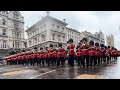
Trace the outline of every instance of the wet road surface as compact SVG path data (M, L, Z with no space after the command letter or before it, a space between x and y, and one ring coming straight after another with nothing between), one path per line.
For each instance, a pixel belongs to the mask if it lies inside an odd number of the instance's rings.
M102 64L98 66L98 65L95 67L91 67L87 69L85 68L79 67L75 65L75 67L73 68L69 68L67 65L67 64L63 67L58 67L58 68L55 66L51 66L49 67L45 66L46 67L39 66L24 66L20 65L0 66L0 79L95 79L93 78L100 79L120 79L120 58L118 58L118 60L110 62L109 64L105 63Z

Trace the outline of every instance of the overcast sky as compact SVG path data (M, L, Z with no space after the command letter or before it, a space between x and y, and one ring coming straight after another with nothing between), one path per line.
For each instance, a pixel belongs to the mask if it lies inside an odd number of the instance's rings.
M68 24L67 28L68 27L73 28L80 31L80 32L83 31L87 30L88 31L92 33L99 32L101 30L104 34L106 38L106 35L112 34L114 35L115 43L115 47L120 50L120 32L119 28L120 24L120 11L50 11L50 16L52 16L60 20L66 19L66 21ZM46 11L20 11L22 15L24 18L25 26L25 30L27 26L29 27L31 26L41 19L41 17L46 15ZM27 38L27 36L25 33L25 38Z

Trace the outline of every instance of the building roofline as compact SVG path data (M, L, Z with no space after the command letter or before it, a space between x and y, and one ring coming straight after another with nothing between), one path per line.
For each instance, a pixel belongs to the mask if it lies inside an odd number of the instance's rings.
M81 33L77 30L72 28L66 27L66 28L76 32Z
M54 19L54 20L63 24L68 25L67 23L62 21L50 16L46 16L44 17L40 20L34 24L29 28L26 30L26 32L31 29L36 25L40 23L44 20L49 18L50 19Z

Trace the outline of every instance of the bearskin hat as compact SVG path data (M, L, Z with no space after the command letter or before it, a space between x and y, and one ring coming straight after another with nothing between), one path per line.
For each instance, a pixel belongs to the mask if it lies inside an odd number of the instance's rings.
M73 39L72 38L68 40L69 43L73 43Z
M94 45L99 47L99 43L94 43L96 44Z
M107 47L110 49L110 46Z
M104 47L104 44L100 44L100 47Z
M114 49L114 47L111 48Z
M37 49L37 47L34 47L34 49Z
M53 44L48 45L51 47L53 47Z
M43 50L43 47L41 47L40 50Z
M92 39L89 43L90 45L94 45L94 41Z
M107 50L107 46L103 46L106 48Z
M57 45L60 47L62 47L62 44L60 43Z
M81 40L87 42L87 38L84 38Z

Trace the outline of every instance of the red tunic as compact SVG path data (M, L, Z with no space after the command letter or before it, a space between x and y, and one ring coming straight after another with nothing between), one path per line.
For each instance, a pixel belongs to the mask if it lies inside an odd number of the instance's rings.
M95 56L101 56L100 49L101 48L97 47L96 48Z
M76 56L78 57L83 55L81 54L83 54L81 49L80 48L76 50Z
M57 57L59 58L60 57L64 57L64 49L62 48L58 48L57 53Z
M51 48L49 49L48 50L48 57L53 57L53 52L55 51Z
M90 46L92 47L89 47L88 51L89 49L89 56L96 56L96 52L95 54L96 50L95 46Z
M45 58L45 57L44 53L45 55L44 51L40 51L39 54L40 54L40 58Z
M89 44L84 44L86 45L82 45L81 48L84 56L85 55L89 55L89 49L88 51L89 47Z
M74 50L75 46L74 44L70 44L70 46L69 44L67 48L68 50L68 54L71 55L75 55L75 54Z
M54 51L53 53L53 57L56 58L57 56L57 51Z

